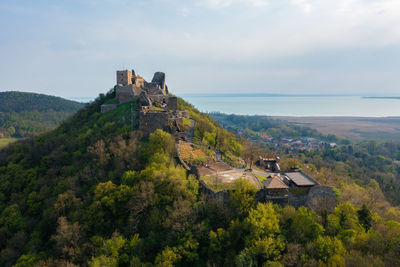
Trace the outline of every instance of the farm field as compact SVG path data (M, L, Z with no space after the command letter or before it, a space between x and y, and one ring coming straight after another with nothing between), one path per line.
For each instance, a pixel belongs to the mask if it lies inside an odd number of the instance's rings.
M343 138L347 138L356 141L371 140L394 141L400 142L400 117L296 117L274 116L274 118L290 122L300 126L307 126L315 129L324 134L333 134Z

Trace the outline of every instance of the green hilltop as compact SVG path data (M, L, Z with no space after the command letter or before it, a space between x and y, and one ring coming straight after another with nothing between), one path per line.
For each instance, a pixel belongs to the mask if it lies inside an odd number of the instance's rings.
M86 104L68 100L58 97L41 94L13 91L7 92L0 92L0 137L8 137L19 138L34 135L53 129L63 121L85 105Z
M182 145L182 150L178 152L174 133L159 129L145 136L132 122L132 111L137 103L133 100L118 105L106 112L101 112L102 106L113 102L116 97L116 90L112 89L105 95L101 95L92 103L84 107L53 130L32 138L19 141L0 150L0 266L263 266L395 266L400 264L400 211L386 202L377 182L364 187L353 183L350 177L342 177L325 168L322 174L310 171L310 175L336 185L338 201L334 211L321 210L315 211L302 207L296 209L290 205L282 206L255 202L256 189L244 179L239 179L233 184L227 203L207 197L201 189L198 179L186 169L178 158L178 153L190 164L204 164L219 158L230 165L240 167L249 153L247 141L224 129L211 118L180 98L177 99L177 109L189 111L190 121L182 119L174 127L190 133L191 145ZM365 197L357 202L351 202L348 197L351 191ZM293 159L287 158L282 164L290 165ZM305 164L300 159L294 164ZM380 206L371 206L372 201ZM163 112L155 108L154 112Z

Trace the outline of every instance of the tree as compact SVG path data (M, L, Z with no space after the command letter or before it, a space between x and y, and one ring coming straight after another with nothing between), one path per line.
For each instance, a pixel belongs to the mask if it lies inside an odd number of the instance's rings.
M301 165L297 158L286 158L281 160L281 169L286 171L290 171L289 170L301 167Z
M330 266L344 266L344 261L343 257L346 251L341 241L335 237L332 238L328 236L320 236L312 243L308 244L307 249L308 252L314 259L323 261L325 263L331 262L335 262L337 264L330 264Z
M120 250L126 245L126 241L121 235L117 233L113 233L111 238L103 241L101 246L98 251L97 256L92 258L87 264L91 267L117 267L119 262Z
M247 180L244 178L240 178L234 181L233 189L229 195L230 203L233 208L239 216L244 216L254 207L256 202L255 199L255 193L257 192L257 188Z
M364 228L367 233L371 227L373 219L372 218L371 212L367 207L365 204L363 204L361 209L357 211L358 217L358 219L360 223Z
M316 216L313 210L309 211L304 207L300 207L296 212L287 214L286 218L283 222L285 231L285 236L289 241L293 241L297 243L304 244L315 239L323 232L323 228L316 220Z
M152 154L161 153L163 153L169 156L172 156L175 152L175 141L173 137L170 134L159 129L156 130L156 131L150 134L149 138L149 142L148 146L146 150Z
M254 161L259 157L261 152L258 144L254 142L248 141L245 142L243 158L245 159L247 165L251 170Z
M279 220L279 216L275 211L271 202L266 203L258 203L256 208L250 211L248 217L244 220L245 226L248 230L250 234L247 238L247 243L251 243L253 239L264 237L273 237L280 233Z
M56 234L51 237L56 243L55 249L63 259L73 261L77 259L80 253L80 228L78 223L76 222L72 224L69 223L66 217L58 217L58 226L56 230Z

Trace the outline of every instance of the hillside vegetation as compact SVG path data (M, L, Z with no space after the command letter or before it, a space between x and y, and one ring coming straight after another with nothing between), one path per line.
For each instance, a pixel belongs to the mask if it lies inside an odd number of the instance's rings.
M57 97L40 94L20 92L16 92L0 92L0 137L15 137L17 138L30 136L44 132L54 128L71 115L84 106L84 104Z
M348 177L359 185L363 186L377 182L388 200L393 204L400 205L400 143L385 141L365 141L355 144L348 140L344 139L340 139L331 135L325 136L313 129L292 124L279 120L263 116L246 116L219 114L210 114L216 119L224 125L227 129L231 129L245 137L253 139L273 153L297 158L299 162L310 165L317 172L321 173L321 170L328 170L341 177ZM308 151L298 151L275 147L273 144L263 141L261 136L267 134L276 137L288 137L292 138L309 137L319 138L323 140L335 141L344 144L336 148L328 149L319 149ZM317 180L325 179L320 174Z
M269 204L257 204L254 200L255 188L241 179L234 183L229 204L204 198L197 180L176 163L175 139L168 133L159 129L146 137L125 122L129 121L130 103L122 104L116 109L104 114L100 114L100 105L116 97L111 90L107 95L103 95L52 131L27 140L20 141L0 151L0 266L260 266L400 266L400 212L395 208L389 206L390 212L380 213L367 202L351 203L341 196L335 210L330 213L323 209L317 212L304 208L282 207ZM218 151L226 162L235 165L246 151L245 144L206 115L202 114L180 98L179 109L188 109L192 119L196 120L193 142L204 150ZM364 190L366 199L372 199L376 193L381 195L379 186L374 184L374 191L360 186L359 192ZM346 177L338 188L338 195L347 195L344 186L351 183ZM374 198L377 203L384 203L385 199ZM341 178L336 176L328 181Z

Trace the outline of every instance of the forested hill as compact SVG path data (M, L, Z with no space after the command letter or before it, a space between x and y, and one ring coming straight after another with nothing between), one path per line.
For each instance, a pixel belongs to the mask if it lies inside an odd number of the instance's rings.
M364 187L353 184L351 178L322 170L326 179L337 185L337 204L333 212L325 210L316 211L289 206L283 207L269 203L255 203L256 188L239 180L226 203L205 197L200 190L198 180L178 164L174 136L159 129L146 137L129 124L134 103L127 102L106 113L100 113L101 105L115 99L115 91L110 91L79 111L54 130L32 138L20 141L0 150L0 266L172 266L400 266L400 210L387 204L377 183ZM245 155L245 143L220 126L207 115L201 113L183 100L178 98L178 110L189 110L190 117L195 123L193 134L193 144L211 153L217 151L224 161L234 162ZM354 194L364 196L353 201Z
M37 134L54 128L69 116L84 106L85 104L68 100L58 97L41 94L11 91L9 92L0 92L0 137L24 137Z

